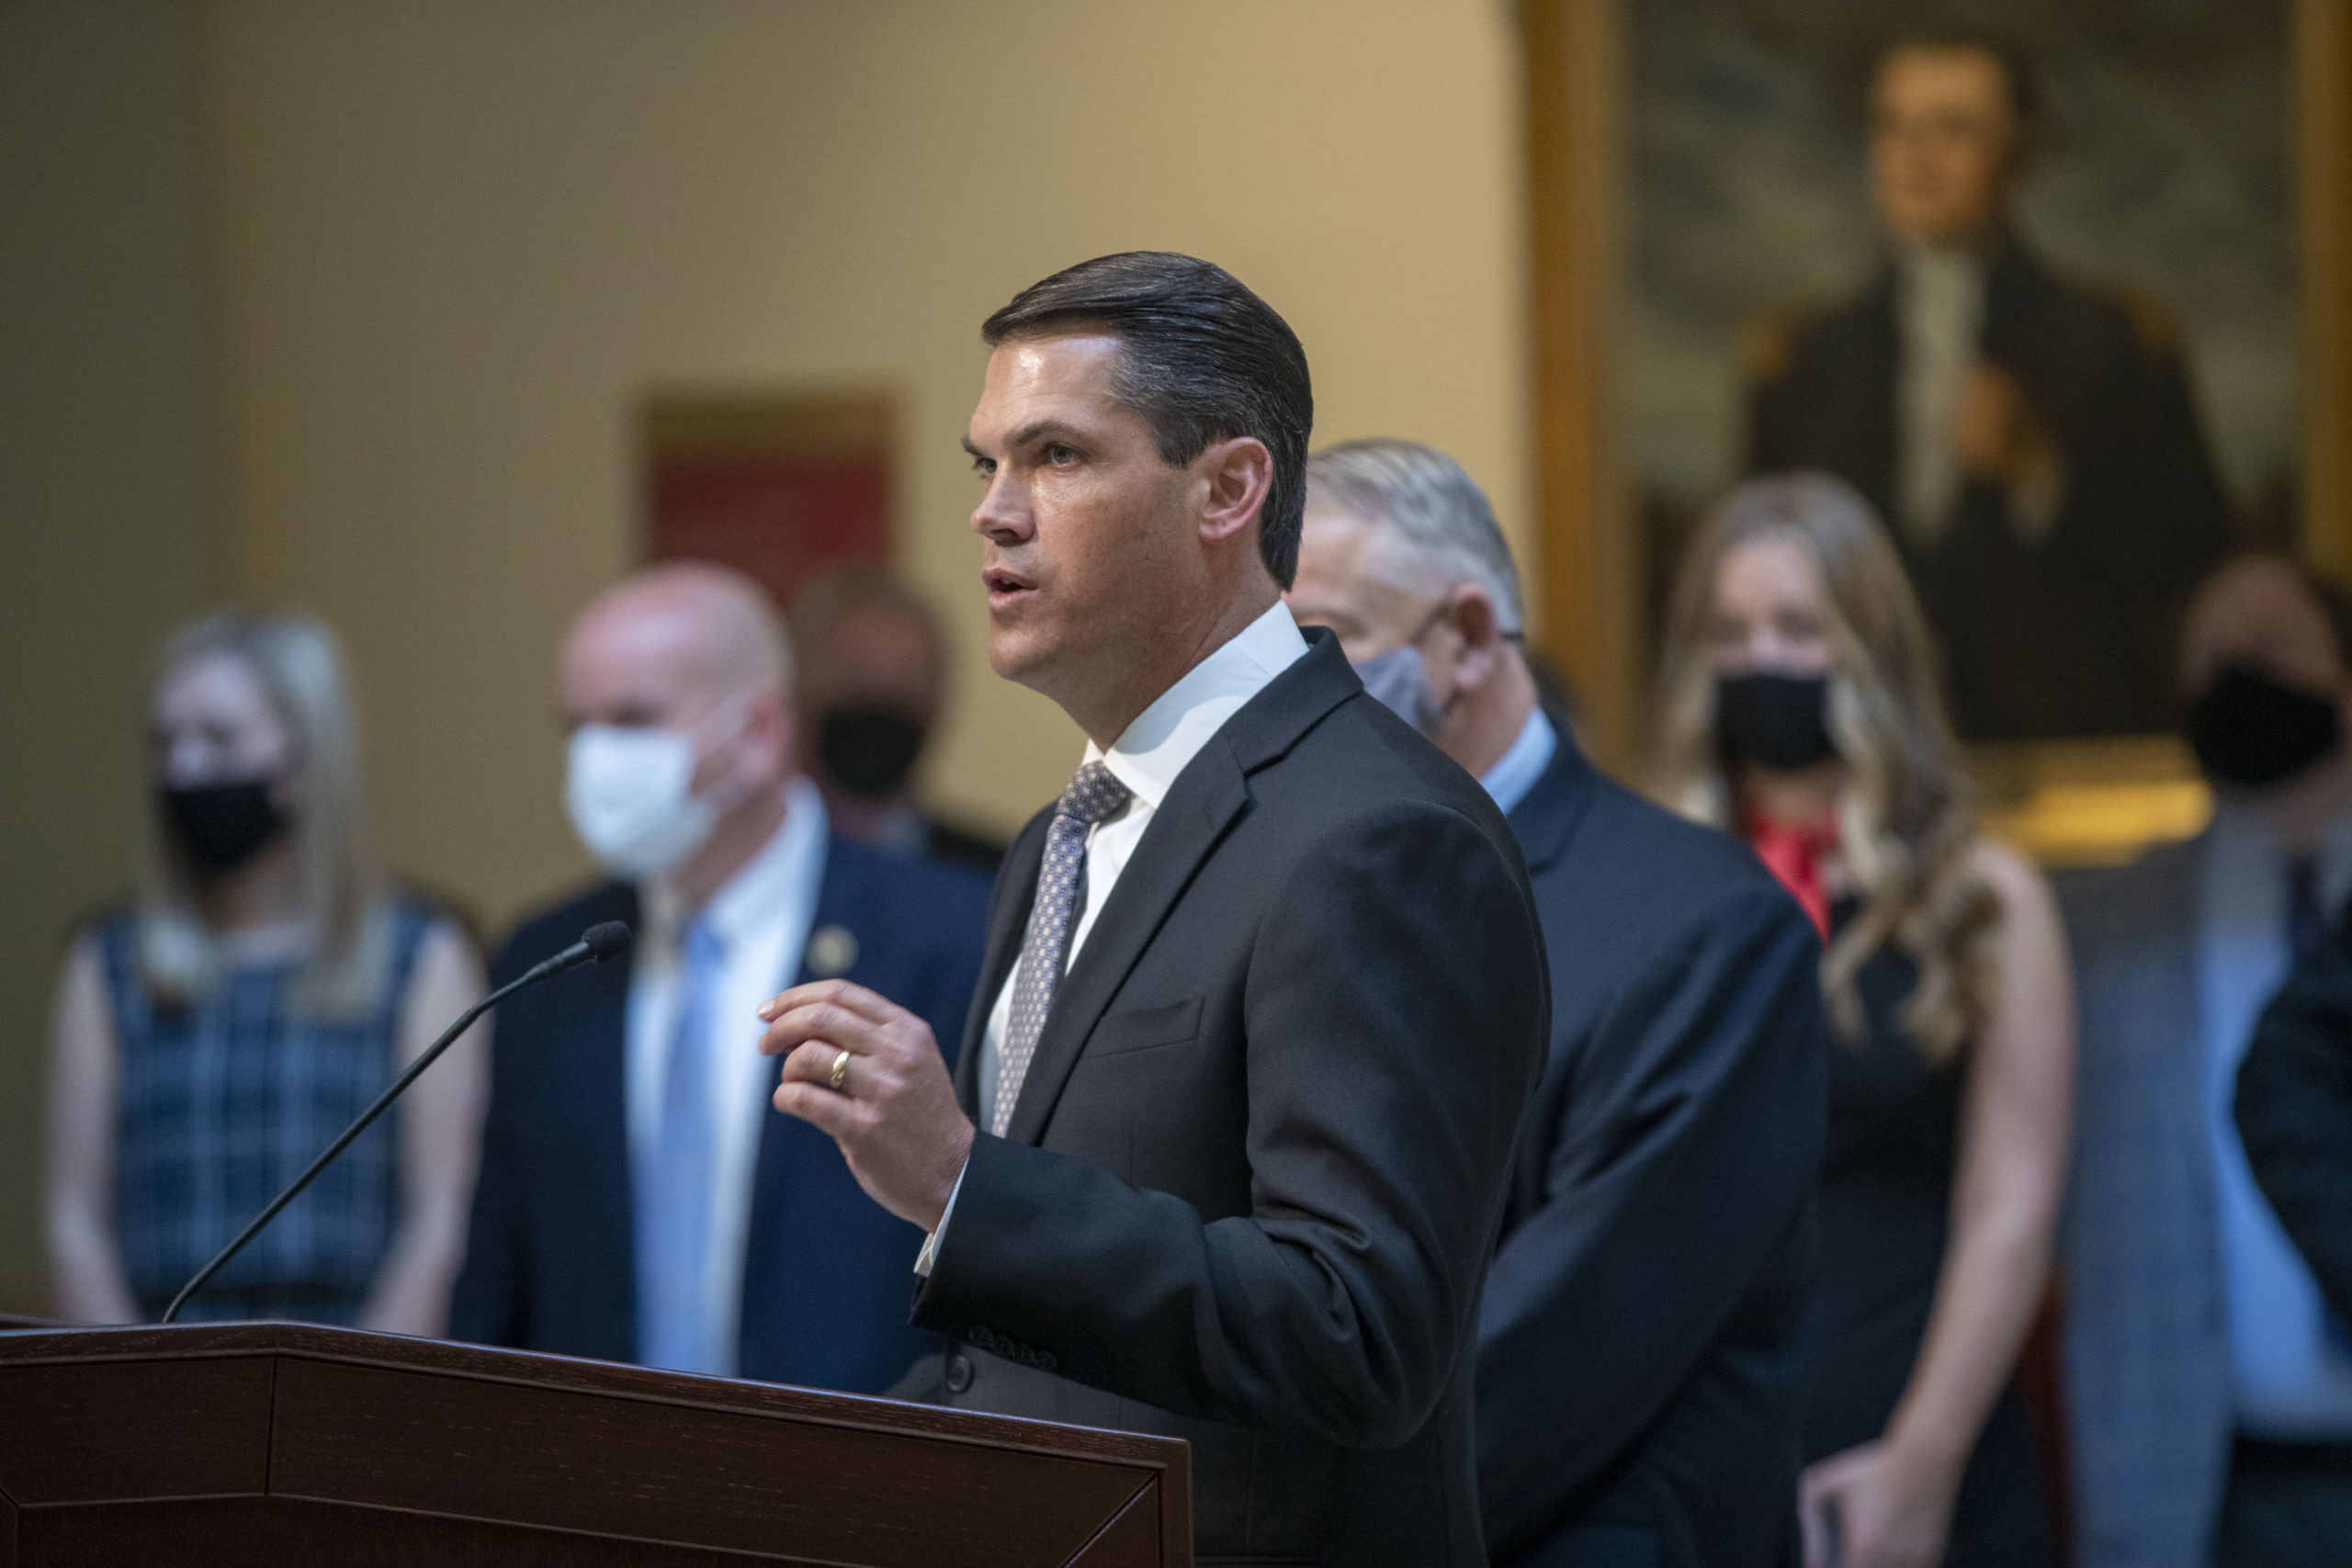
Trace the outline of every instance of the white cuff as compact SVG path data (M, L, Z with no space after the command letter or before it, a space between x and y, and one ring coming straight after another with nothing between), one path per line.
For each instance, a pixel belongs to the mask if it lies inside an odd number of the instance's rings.
M914 1271L918 1277L927 1278L932 1272L939 1244L952 1217L953 1212L969 1160L968 1156L965 1166L959 1173L938 1227L926 1236L914 1265Z

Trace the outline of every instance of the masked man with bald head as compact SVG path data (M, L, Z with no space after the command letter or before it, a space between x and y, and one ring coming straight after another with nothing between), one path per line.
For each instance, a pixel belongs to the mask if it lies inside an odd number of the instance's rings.
M620 919L639 932L630 957L503 1003L495 1017L492 1100L467 1257L453 1304L453 1337L483 1343L864 1393L886 1388L933 1343L905 1325L906 1280L922 1235L863 1194L830 1139L770 1108L776 1065L760 1055L757 1005L784 984L839 976L887 988L948 1032L976 985L988 883L961 870L903 863L831 836L820 792L797 773L789 659L781 626L752 582L717 566L659 566L616 585L583 608L563 641L558 682L571 739L565 801L576 830L610 879L521 924L493 968L502 984L573 942L587 925Z

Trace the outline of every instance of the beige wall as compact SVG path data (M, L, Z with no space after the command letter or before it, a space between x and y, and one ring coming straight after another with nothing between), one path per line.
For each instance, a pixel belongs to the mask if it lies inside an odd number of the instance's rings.
M215 586L213 443L201 209L198 31L194 12L172 0L14 0L0 8L0 857L6 890L0 901L0 1310L40 1306L37 1181L46 1013L67 922L129 885L128 834L138 799L134 715L147 654L169 625L204 602Z
M552 642L574 605L636 558L633 406L652 385L889 386L904 409L898 526L906 568L949 608L963 650L962 705L933 769L944 802L1006 828L1059 787L1079 743L1057 710L987 673L960 434L983 367L977 323L1020 286L1080 257L1135 246L1188 249L1220 260L1265 294L1302 333L1317 378L1320 438L1411 434L1455 450L1519 526L1529 503L1516 67L1501 0L1207 0L1177 7L1070 0L387 0L360 6L300 0L13 0L0 14L0 654L10 671L0 745L0 830L10 892L0 910L0 1308L37 1299L37 1105L56 938L72 914L122 886L138 780L130 722L145 658L168 625L222 592L307 603L345 631L363 690L379 816L394 862L497 922L584 869L556 807L560 753L547 673Z
M1080 745L1058 711L987 673L961 434L983 366L977 323L1020 286L1080 257L1131 246L1188 249L1225 263L1287 315L1307 345L1321 406L1317 438L1411 434L1455 450L1520 525L1529 503L1516 85L1506 6L1494 0L1231 0L1169 6L1067 0L842 4L835 0L453 0L353 6L236 0L211 10L208 76L216 140L232 581L320 608L347 633L365 692L380 815L396 861L499 919L582 869L556 805L560 750L548 691L549 648L576 603L633 560L638 540L629 411L650 384L888 384L903 400L899 531L906 569L948 605L965 654L960 710L933 768L943 801L1008 828L1060 785Z

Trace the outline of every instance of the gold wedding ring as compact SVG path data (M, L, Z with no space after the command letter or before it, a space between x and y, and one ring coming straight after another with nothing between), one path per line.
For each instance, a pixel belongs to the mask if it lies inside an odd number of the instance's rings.
M836 1092L844 1092L848 1069L853 1054L845 1048L839 1052L830 1072L830 1087Z

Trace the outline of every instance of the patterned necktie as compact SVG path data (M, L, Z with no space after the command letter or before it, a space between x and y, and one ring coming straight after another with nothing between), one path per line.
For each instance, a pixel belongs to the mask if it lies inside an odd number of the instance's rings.
M2320 863L2317 855L2306 855L2289 863L2288 934L2291 956L2298 963L2324 943L2328 936L2328 921L2321 901L2319 884Z
M655 1141L637 1176L638 1359L642 1365L717 1375L724 1371L711 1337L704 1285L710 1232L717 1129L710 1092L712 1022L723 968L723 949L706 915L686 932L673 1038L664 1070Z
M1083 887L1088 829L1124 808L1133 793L1099 761L1083 765L1059 797L1047 836L1035 900L1018 967L989 1128L999 1137L1005 1134L1066 961L1071 920Z

